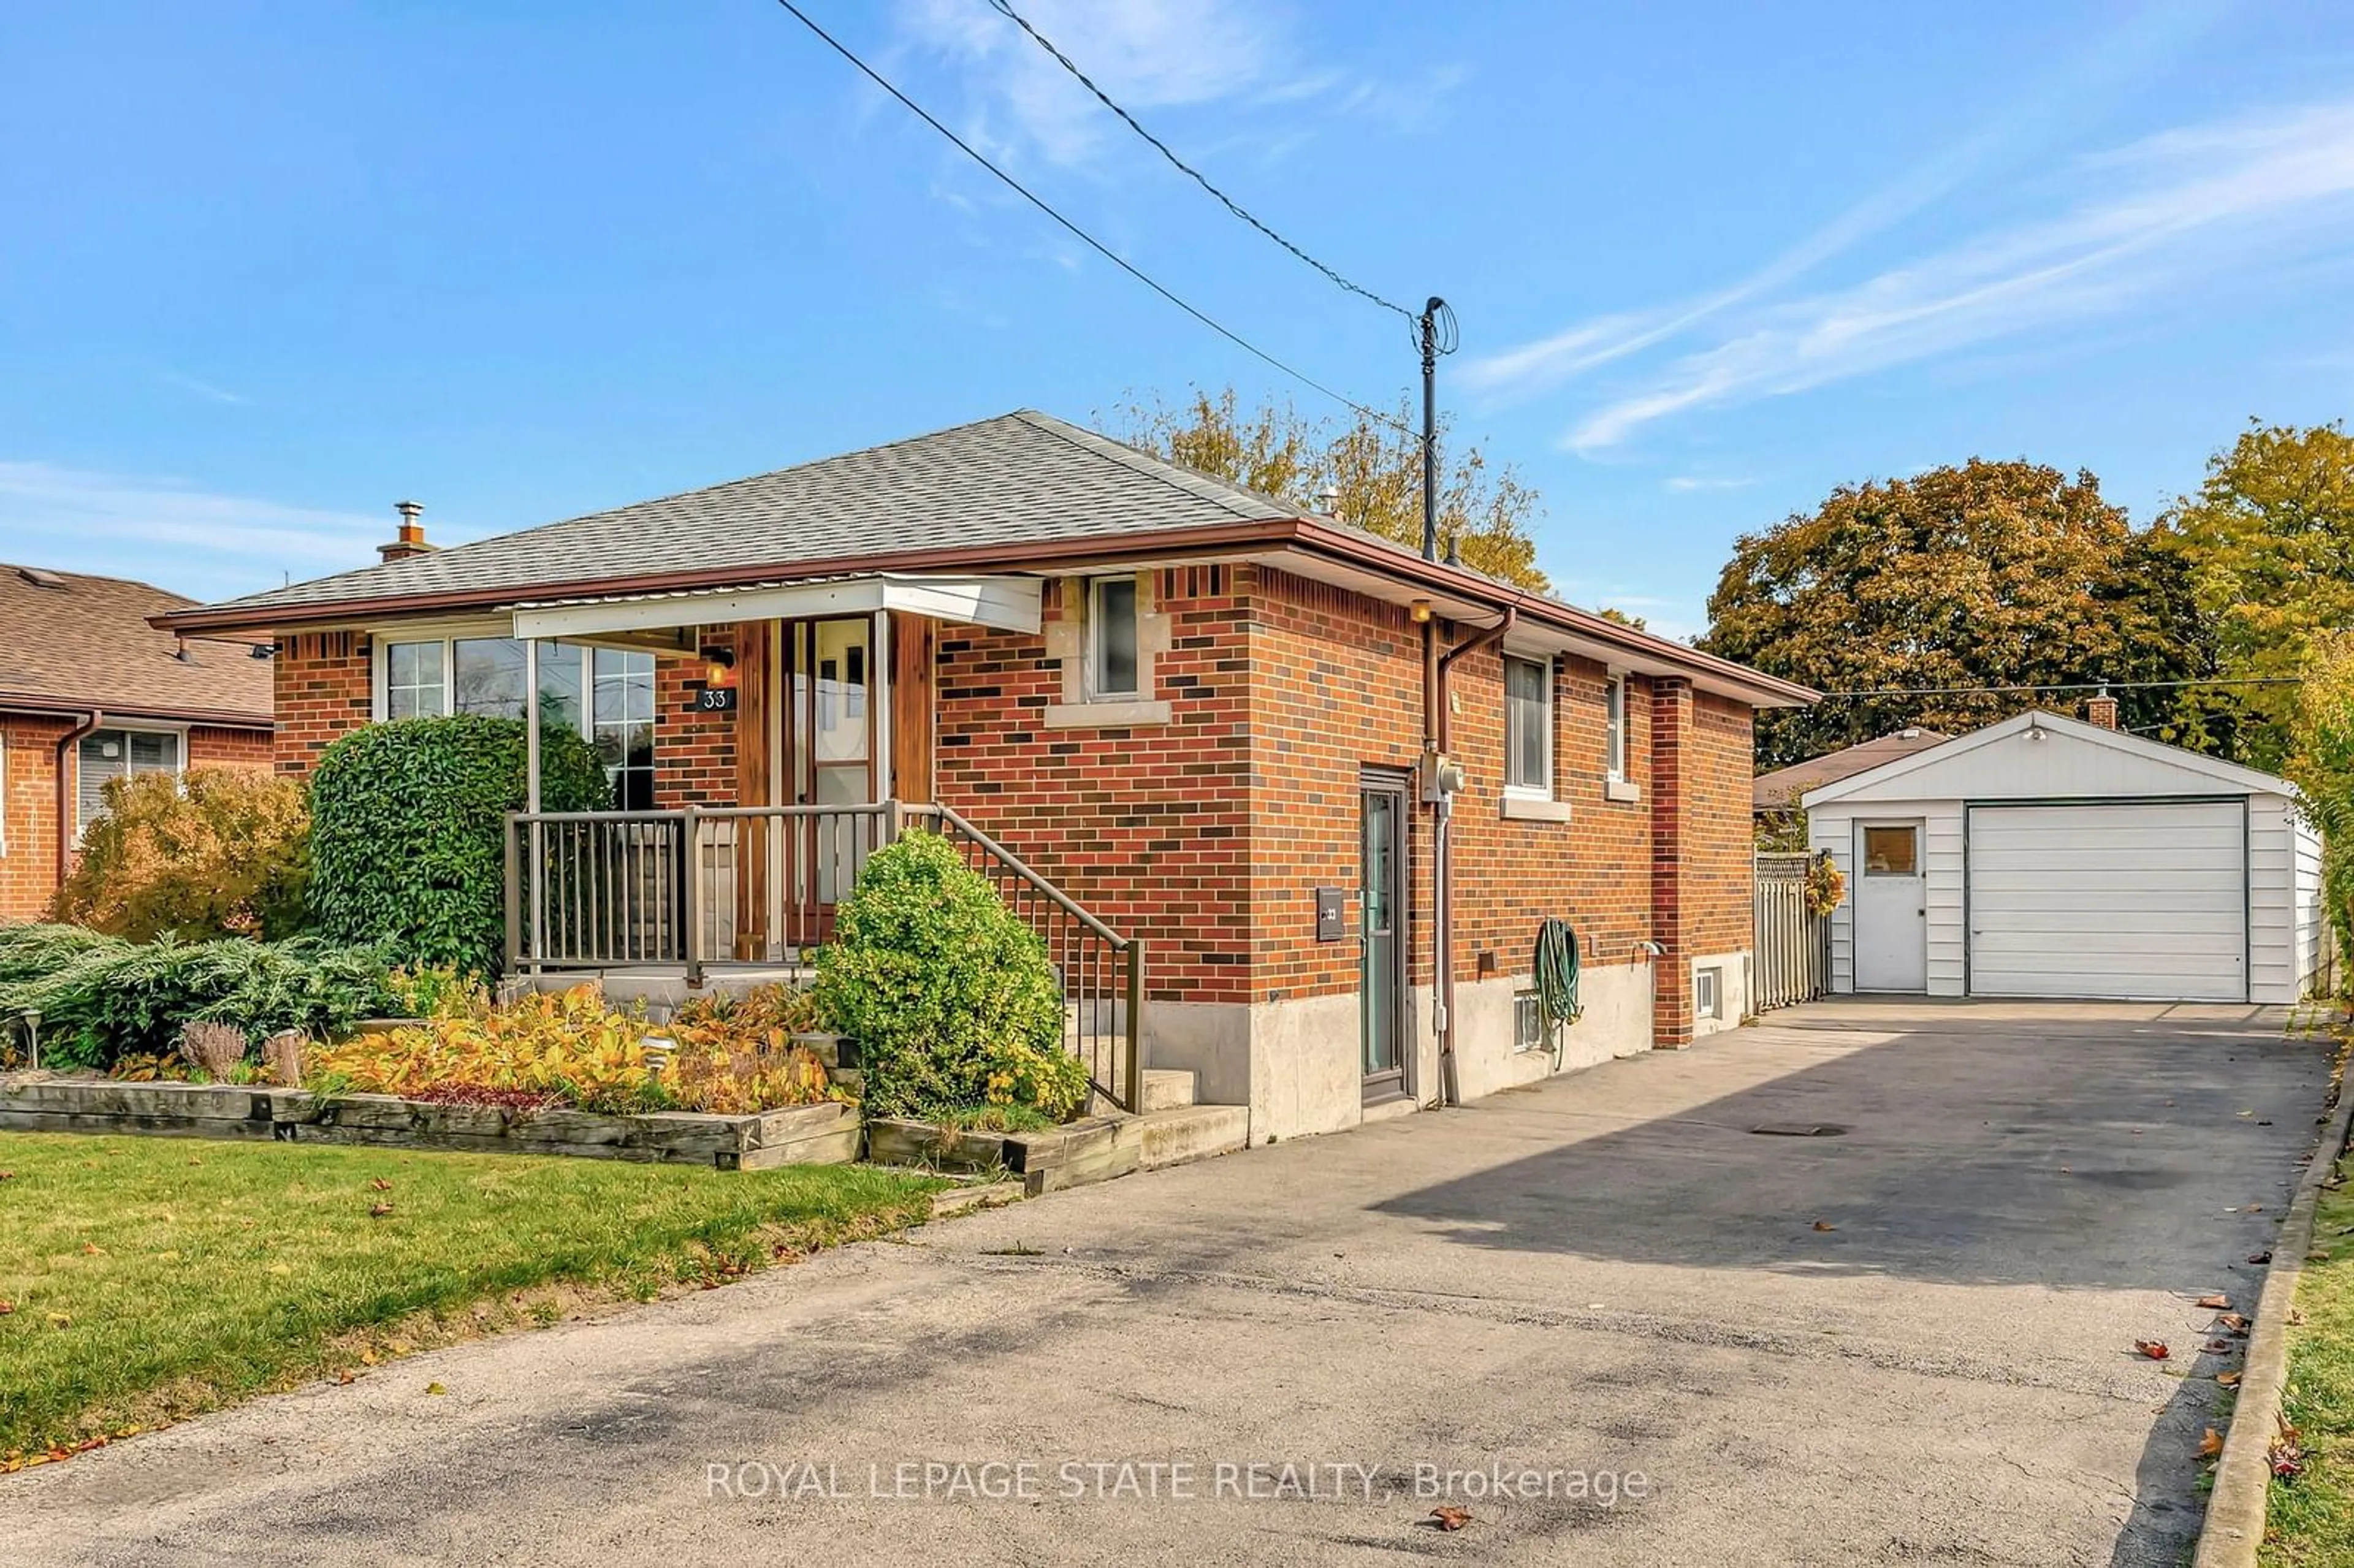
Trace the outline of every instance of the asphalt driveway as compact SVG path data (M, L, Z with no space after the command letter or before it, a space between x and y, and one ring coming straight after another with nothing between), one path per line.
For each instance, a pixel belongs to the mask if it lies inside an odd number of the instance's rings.
M2195 1448L2215 1393L2195 1298L2219 1289L2246 1302L2322 1105L2327 1049L2284 1039L2276 1009L1847 1003L1792 1010L1762 1025L1435 1114L1127 1180L936 1226L690 1298L417 1357L360 1381L267 1401L0 1483L0 1562L10 1563L1342 1563L1381 1555L1589 1563L2179 1563L2197 1524ZM1445 1489L1472 1519L1452 1534L1418 1524ZM2165 1366L2134 1355L2137 1338L2176 1347Z

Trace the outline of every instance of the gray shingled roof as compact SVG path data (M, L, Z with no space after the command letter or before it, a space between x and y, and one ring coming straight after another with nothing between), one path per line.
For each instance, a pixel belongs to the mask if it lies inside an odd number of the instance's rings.
M254 594L207 609L276 609L487 590L516 590L706 569L800 567L904 551L1063 542L1289 517L1298 508L1159 460L1143 451L1034 411L1023 410L909 440Z

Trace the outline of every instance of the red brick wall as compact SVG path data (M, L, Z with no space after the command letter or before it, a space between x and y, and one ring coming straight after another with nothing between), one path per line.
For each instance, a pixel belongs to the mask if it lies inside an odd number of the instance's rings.
M1171 723L1129 728L1047 729L1042 711L1062 700L1060 662L1046 659L1044 636L943 626L935 656L938 712L935 781L938 800L970 819L1115 929L1146 938L1149 991L1159 998L1240 1001L1251 996L1248 787L1252 764L1247 705L1248 613L1237 568L1182 568L1159 574L1156 609L1171 617L1170 648L1154 659L1155 693L1173 705ZM1044 613L1053 620L1071 613L1050 587Z
M272 664L276 726L274 758L277 772L306 776L325 747L337 737L369 722L372 715L371 662L366 637L354 631L283 635Z
M37 919L43 916L57 888L57 745L75 726L69 719L8 715L0 717L0 745L6 751L0 779L0 922ZM271 758L271 737L268 731L196 726L187 734L186 766L268 768Z
M5 844L0 844L0 922L39 919L57 885L56 745L73 726L71 720L0 715L0 746L5 746L5 780L0 780L0 828L5 828Z
M679 810L689 806L739 805L737 768L737 737L740 713L699 713L695 710L695 693L705 681L709 665L698 655L657 658L655 689L654 806L659 810ZM733 628L705 628L697 648L735 650L736 639Z
M1686 801L1688 946L1694 957L1750 948L1753 938L1753 832L1749 792L1754 771L1753 713L1747 706L1703 693L1696 698L1693 720L1691 780Z

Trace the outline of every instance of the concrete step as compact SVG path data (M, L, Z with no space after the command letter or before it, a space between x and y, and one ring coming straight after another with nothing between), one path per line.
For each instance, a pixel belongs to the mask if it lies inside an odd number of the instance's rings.
M1196 1074L1191 1070L1156 1069L1147 1067L1143 1074L1141 1111L1145 1113L1192 1107L1196 1104Z
M1142 1139L1139 1168L1149 1170L1242 1150L1247 1144L1250 1114L1247 1106L1199 1106L1189 1105L1150 1112L1136 1121Z

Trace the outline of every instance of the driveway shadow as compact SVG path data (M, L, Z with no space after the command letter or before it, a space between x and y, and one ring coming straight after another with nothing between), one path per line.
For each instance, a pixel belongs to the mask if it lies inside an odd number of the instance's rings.
M1690 1266L1880 1276L1952 1284L2033 1284L2065 1289L2214 1289L2221 1267L2266 1245L2309 1139L2329 1071L2326 1047L2281 1036L2161 1019L2086 1027L2066 1020L1979 1022L1962 1012L1932 1012L1919 1024L1860 1032L1830 1006L1798 1021L1705 1044L1702 1051L1741 1052L1754 1040L1797 1047L1802 1065L1675 1115L1626 1122L1477 1173L1420 1188L1375 1203L1375 1211L1433 1224L1463 1246ZM1569 1075L1533 1091L1576 1110L1581 1080ZM1618 1064L1617 1075L1678 1071L1678 1059L1660 1055Z

